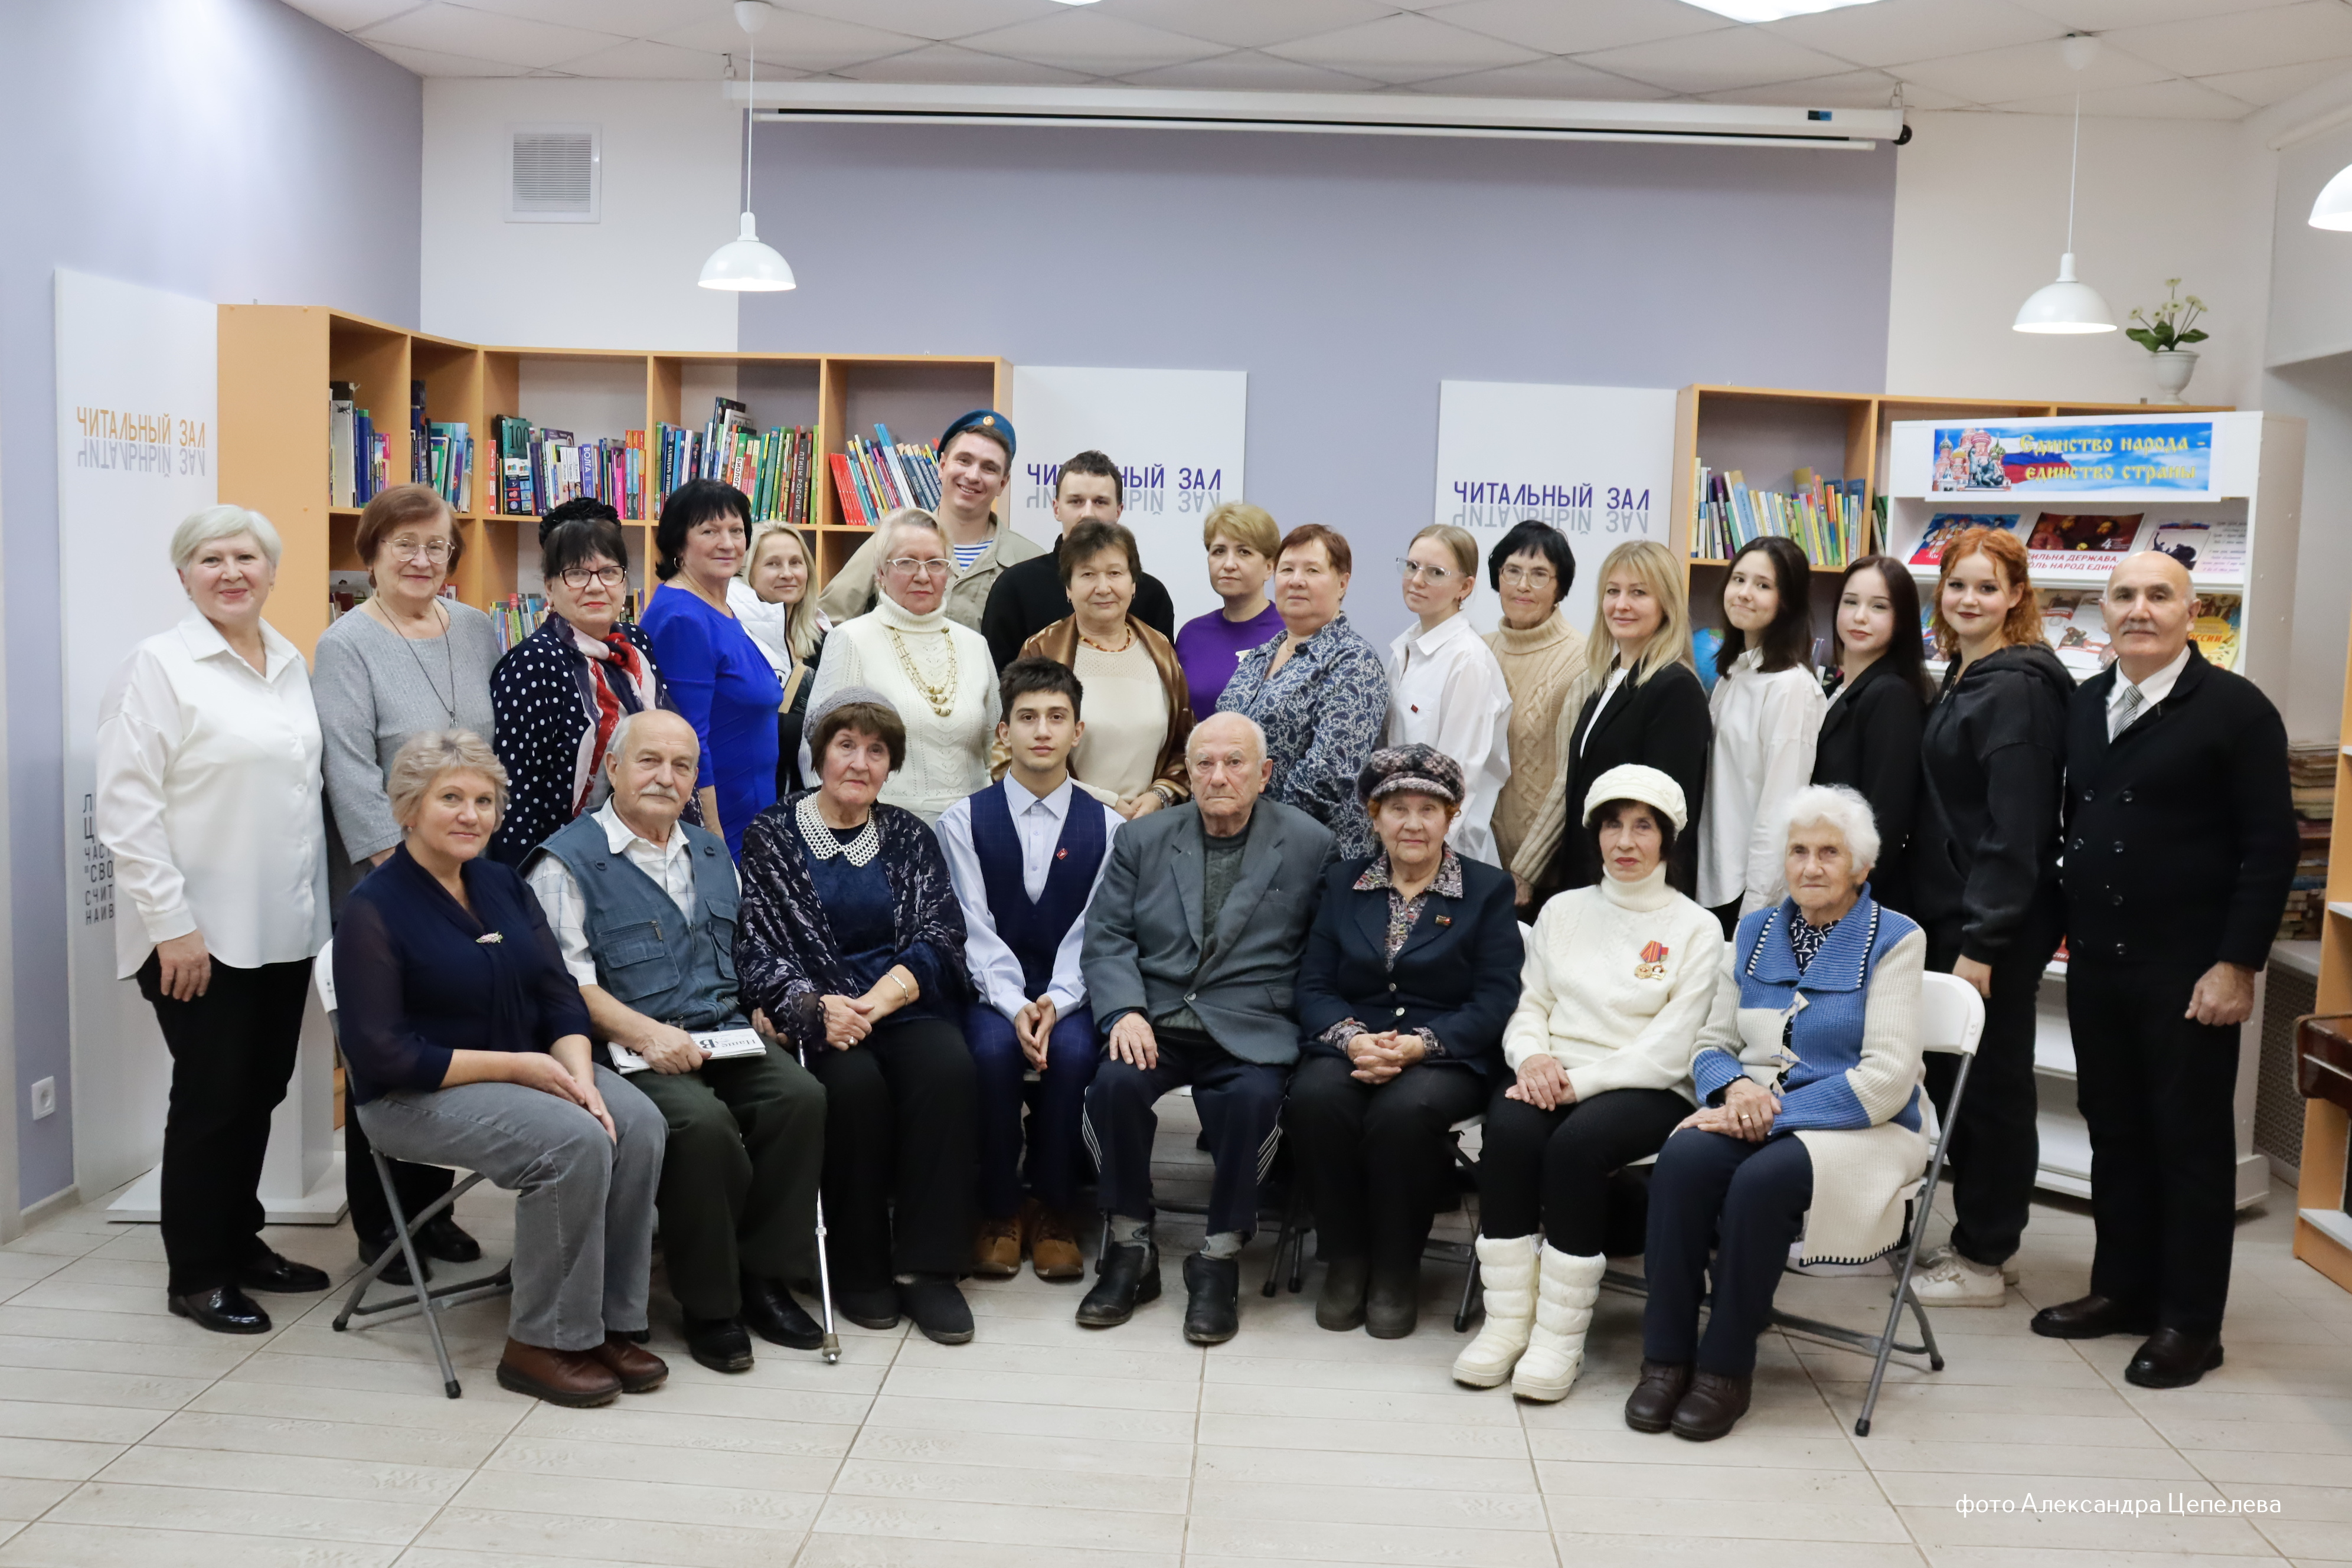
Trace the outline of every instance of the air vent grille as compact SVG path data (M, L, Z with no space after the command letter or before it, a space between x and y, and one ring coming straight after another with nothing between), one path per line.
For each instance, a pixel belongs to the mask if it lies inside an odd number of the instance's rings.
M509 221L591 223L600 221L600 134L593 125L511 126L507 215Z

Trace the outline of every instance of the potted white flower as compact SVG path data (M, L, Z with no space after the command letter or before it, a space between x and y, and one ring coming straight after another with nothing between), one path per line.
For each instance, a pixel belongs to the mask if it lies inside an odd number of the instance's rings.
M2166 404L2183 404L2182 394L2196 370L2199 355L2187 346L2206 340L2208 332L2192 325L2206 310L2204 302L2195 296L2181 297L2177 293L2181 279L2167 279L2168 296L2165 301L2146 310L2135 307L2129 313L2129 320L2140 324L2126 330L2126 336L2151 353L2157 383Z

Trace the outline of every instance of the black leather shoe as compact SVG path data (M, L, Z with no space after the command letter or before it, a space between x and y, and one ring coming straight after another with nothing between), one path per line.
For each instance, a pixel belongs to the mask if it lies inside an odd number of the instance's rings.
M1139 1244L1108 1245L1098 1266L1098 1279L1076 1310L1076 1320L1082 1326L1107 1327L1127 1323L1137 1307L1158 1299L1162 1292L1157 1245L1148 1240Z
M210 1331L229 1334L259 1334L270 1331L272 1325L268 1314L235 1286L224 1286L167 1298L171 1313L191 1320Z
M1676 1409L1692 1384L1694 1368L1690 1363L1644 1360L1641 1365L1639 1381L1627 1400L1624 1411L1625 1423L1633 1430L1652 1434L1668 1431Z
M970 1308L953 1277L941 1274L925 1274L896 1287L902 1310L926 1337L940 1344L958 1345L971 1342L975 1329Z
M780 1283L746 1274L741 1279L742 1321L750 1330L770 1342L799 1350L816 1350L823 1344L823 1330Z
M1316 1310L1316 1324L1326 1331L1347 1332L1363 1325L1366 1320L1366 1300L1370 1270L1368 1259L1360 1258L1334 1258L1328 1264Z
M1230 1341L1238 1330L1239 1258L1213 1259L1197 1252L1186 1258L1182 1271L1189 1299L1183 1322L1184 1338L1194 1344L1212 1345Z
M325 1292L330 1287L330 1277L321 1269L287 1258L272 1251L267 1250L240 1268L237 1283L243 1290L270 1293L302 1294Z
M377 1278L381 1282L405 1287L412 1284L405 1258L400 1251L395 1237L388 1232L378 1237L362 1236L358 1241L359 1258L363 1266L372 1264L388 1247L395 1254ZM427 1281L431 1279L431 1266L425 1258L421 1245L418 1249Z
M2217 1334L2197 1334L2168 1327L2157 1329L2141 1346L2125 1371L2126 1379L2136 1385L2158 1389L2184 1387L2199 1382L2204 1373L2223 1365L2223 1349Z
M1420 1261L1417 1256L1400 1263L1376 1266L1371 1272L1365 1312L1368 1334L1375 1339L1391 1340L1410 1336L1417 1325L1420 1302Z
M2157 1328L2153 1313L2136 1312L2108 1297L2094 1294L2036 1311L2029 1326L2039 1336L2063 1339L2093 1339L2118 1333L2150 1334Z
M895 1287L886 1285L877 1290L856 1290L836 1286L832 1295L837 1314L858 1326L876 1331L886 1331L896 1328L900 1321L899 1299Z
M471 1263L482 1258L482 1249L478 1240L459 1226L446 1209L416 1230L415 1239L417 1249L427 1257L450 1263Z
M1698 1373L1675 1411L1670 1428L1676 1436L1694 1441L1711 1441L1727 1435L1750 1406L1752 1377L1735 1377Z
M722 1373L740 1373L753 1367L753 1352L750 1339L742 1324L734 1319L702 1319L688 1316L684 1321L684 1332L690 1357L698 1363Z

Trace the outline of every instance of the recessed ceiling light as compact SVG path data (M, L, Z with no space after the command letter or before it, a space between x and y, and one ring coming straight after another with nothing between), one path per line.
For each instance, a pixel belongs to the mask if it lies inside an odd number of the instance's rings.
M1874 0L1687 0L1687 3L1741 22L1755 23L1780 20L1794 16L1812 14L1855 5L1874 3Z
M1074 5L1093 4L1096 0L1058 0L1062 4Z

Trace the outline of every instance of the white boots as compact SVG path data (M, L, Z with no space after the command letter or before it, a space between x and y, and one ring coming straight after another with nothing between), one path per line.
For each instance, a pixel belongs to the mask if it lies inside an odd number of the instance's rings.
M1538 1237L1491 1238L1480 1236L1475 1242L1484 1295L1485 1320L1479 1334L1456 1360L1452 1372L1455 1381L1470 1387L1496 1387L1510 1379L1515 1365L1528 1348L1536 1316Z
M1601 1256L1582 1257L1568 1255L1545 1246L1540 1253L1540 1279L1532 1331L1513 1372L1511 1385L1516 1396L1539 1402L1555 1402L1566 1396L1582 1367L1586 1339L1606 1261Z

